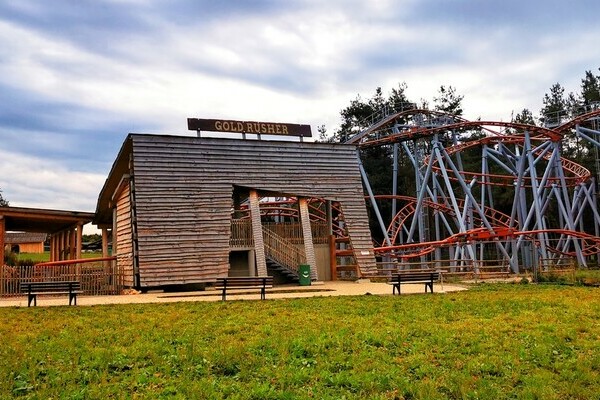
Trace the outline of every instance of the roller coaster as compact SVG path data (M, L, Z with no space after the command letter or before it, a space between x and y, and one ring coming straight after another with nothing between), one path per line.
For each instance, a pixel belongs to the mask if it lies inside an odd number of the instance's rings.
M593 174L586 168L562 156L563 146L574 141L585 151L594 152L597 164L600 144L600 103L589 106L573 119L564 123L556 118L547 118L544 127L513 122L483 121L469 121L456 116L424 109L388 109L373 118L369 127L349 138L346 143L357 145L359 151L378 146L391 146L393 175L391 195L380 195L373 193L365 167L360 167L371 208L377 219L384 240L374 250L382 260L415 261L423 262L446 260L457 266L465 266L476 269L490 259L498 260L514 273L527 269L571 262L581 266L598 263L597 257L600 252L600 216L598 212L596 183ZM414 172L414 195L398 194L398 169L409 166ZM387 201L386 208L391 210L391 219L385 222L380 209Z
M413 105L385 109L359 125L368 127L348 139L345 143L356 145L359 160L369 148L385 146L392 158L391 166L392 186L387 194L374 193L361 160L359 166L366 193L365 198L381 232L373 236L383 239L374 242L374 250L380 265L396 268L414 264L422 266L436 264L456 270L477 272L489 265L514 273L564 265L597 266L600 249L600 215L598 211L596 176L600 176L600 103L587 106L572 120L547 117L543 126L497 121L473 121L441 112L417 108ZM313 222L326 224L339 244L336 263L338 267L353 266L351 246L344 228L343 210L336 204L320 199L309 199L310 218ZM295 198L263 198L260 207L262 216L268 219L298 221L299 217ZM562 155L566 145L576 145L591 158L595 159L596 174ZM409 170L413 180L410 194L399 182L399 169ZM242 205L240 218L249 218L248 208ZM357 267L355 273L362 274Z

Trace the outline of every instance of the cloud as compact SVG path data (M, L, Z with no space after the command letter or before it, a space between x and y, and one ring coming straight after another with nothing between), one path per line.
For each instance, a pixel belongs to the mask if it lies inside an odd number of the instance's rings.
M408 95L414 101L433 99L440 85L453 85L464 97L465 117L504 120L527 106L536 115L544 94L554 82L562 82L568 91L576 91L586 69L597 70L599 57L597 17L600 7L596 1L483 2L472 0L443 1L423 0L332 1L302 0L295 1L131 0L57 0L50 2L23 0L0 3L0 188L10 201L31 205L49 202L59 208L94 209L99 189L127 133L134 132L193 135L186 127L186 117L224 118L309 123L314 130L324 123L331 133L340 122L339 111L359 94L368 99L379 85L385 92L405 81Z
M82 211L94 211L97 197L90 196L91 193L99 193L105 179L105 174L85 172L66 168L60 163L42 158L34 157L21 153L10 152L0 149L0 188L5 199L9 201L11 206L32 207L52 209L68 209Z

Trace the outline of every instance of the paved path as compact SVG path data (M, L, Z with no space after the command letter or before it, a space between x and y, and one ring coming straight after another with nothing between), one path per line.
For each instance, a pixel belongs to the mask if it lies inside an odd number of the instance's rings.
M365 280L354 282L345 281L317 282L310 286L286 285L278 285L267 291L267 299L300 298L323 296L363 295L367 294L378 295L391 295L392 291L391 285L384 283L376 283ZM188 301L221 301L220 291L208 289L204 291L184 292L175 292L167 293L160 291L153 291L143 294L134 294L103 296L78 296L78 305L120 304L141 303L158 303ZM38 306L68 305L68 296L51 297L38 296ZM18 298L8 298L0 299L0 307L27 307L27 297ZM227 300L260 300L260 295L258 289L246 294L227 294ZM466 288L458 285L434 284L434 292L439 293L466 290ZM402 284L402 294L424 293L424 284Z

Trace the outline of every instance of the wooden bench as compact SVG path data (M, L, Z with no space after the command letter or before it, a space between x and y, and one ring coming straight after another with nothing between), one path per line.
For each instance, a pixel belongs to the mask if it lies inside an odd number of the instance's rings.
M261 299L263 301L266 297L266 288L273 288L273 276L266 276L264 277L236 277L218 278L214 287L218 290L222 290L222 300L226 301L226 294L228 289L260 289Z
M77 305L77 294L82 293L80 281L46 281L44 282L21 282L20 287L22 293L26 293L28 298L28 306L30 308L32 300L35 306L37 306L37 295L49 294L54 295L68 294L69 298L69 305Z
M427 293L428 286L432 294L433 292L433 285L434 281L440 280L441 276L441 271L404 271L404 272L393 273L391 280L388 283L392 285L393 289L393 294L395 294L397 289L399 295L401 293L400 286L404 283L423 283L425 286L425 293Z

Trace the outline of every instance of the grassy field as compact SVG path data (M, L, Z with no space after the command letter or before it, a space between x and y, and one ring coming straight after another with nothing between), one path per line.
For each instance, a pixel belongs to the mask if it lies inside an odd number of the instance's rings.
M76 307L0 308L0 396L4 398L82 398L322 399L599 399L600 383L600 288L521 284L482 284L467 292L429 295L348 297L255 301L242 301Z
M43 253L20 253L17 255L17 259L22 260L30 260L34 262L46 262L50 260L50 252L45 252ZM95 258L102 257L102 252L82 252L82 258Z

